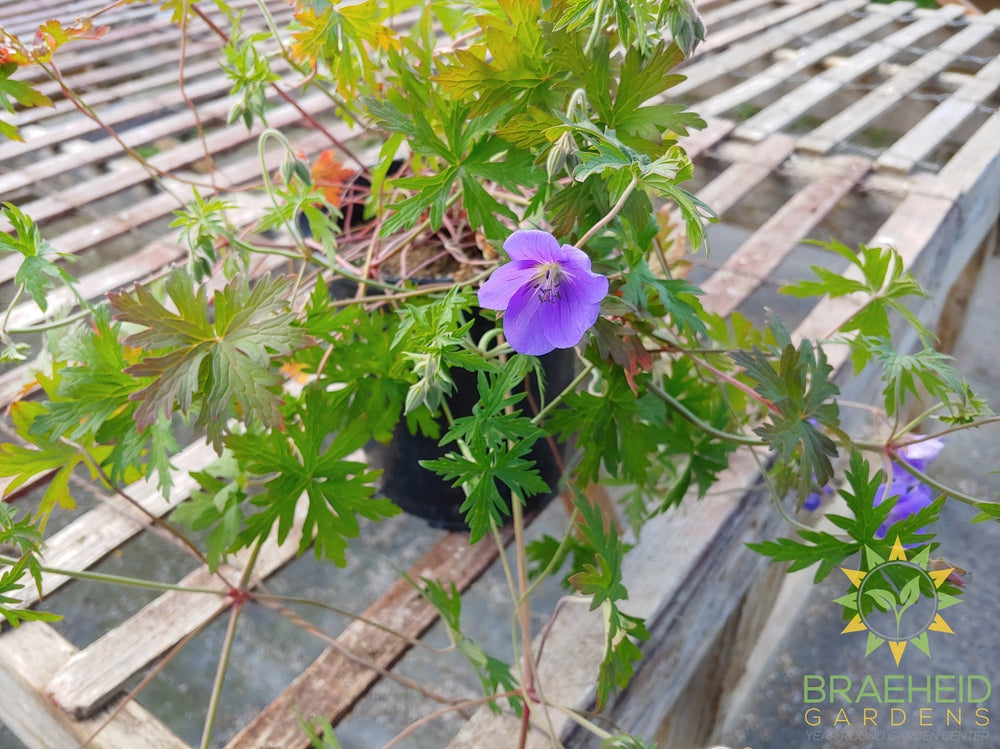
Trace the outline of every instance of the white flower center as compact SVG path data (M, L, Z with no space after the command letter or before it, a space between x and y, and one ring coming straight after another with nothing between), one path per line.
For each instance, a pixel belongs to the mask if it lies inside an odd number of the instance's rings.
M558 262L540 263L534 279L533 287L538 293L541 302L554 302L560 298L559 288L565 276L563 269Z

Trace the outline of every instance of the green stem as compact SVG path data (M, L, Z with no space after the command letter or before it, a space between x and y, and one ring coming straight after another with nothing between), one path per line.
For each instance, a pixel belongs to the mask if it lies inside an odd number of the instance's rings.
M912 444L926 441L937 438L941 438L945 436L965 430L984 426L995 423L1000 423L1000 416L995 416L973 422L955 425L945 429L924 435L920 435L909 441L905 444Z
M144 588L153 590L170 591L226 596L228 591L194 587L189 587L173 584L84 570L73 570L42 565L39 568L41 572L77 579ZM16 564L18 560L4 555L0 555L0 564L11 565Z
M767 443L760 439L743 435L729 433L718 429L699 418L676 399L656 384L651 382L648 386L648 390L677 412L684 418L707 433L719 439L737 444L756 447L768 447Z
M577 711L563 705L552 703L551 707L561 712L580 726L594 735L598 738L603 740L611 738L612 734L601 728L591 721L585 718Z
M13 331L8 330L8 325L11 314L25 291L25 286L22 282L18 286L14 296L7 309L4 317L2 329L9 334Z
M14 328L8 329L5 324L4 329L8 334L15 335L30 335L60 328L74 323L91 315L92 311L88 309L84 309L66 317L46 323L23 328Z
M601 219L577 241L576 246L581 247L609 223L614 219L624 206L628 198L637 186L639 181L639 176L634 176L610 211Z
M940 482L921 471L910 464L905 460L896 460L893 464L918 479L923 483L939 492L964 503L977 508L982 505L991 503L961 492Z
M230 616L225 635L225 639L213 685L201 742L200 749L209 749L218 712L219 703L235 639L236 627L242 608L242 604L234 604L230 610Z
M547 565L536 577L535 582L530 585L522 595L529 597L545 578L552 574L557 563L565 552L573 533L573 530L579 517L579 510L575 506L568 521L567 526L559 546Z
M534 424L540 424L544 419L567 395L575 390L586 378L594 368L594 364L588 361L586 361L582 370L560 393L549 401L530 421Z

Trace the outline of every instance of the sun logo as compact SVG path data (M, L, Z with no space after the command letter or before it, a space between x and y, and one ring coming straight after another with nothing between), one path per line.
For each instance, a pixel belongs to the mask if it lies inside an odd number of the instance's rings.
M955 568L930 569L929 547L925 547L909 560L898 536L886 561L866 545L864 552L866 570L841 569L851 582L853 591L834 601L855 614L840 634L867 631L866 657L887 642L898 667L908 644L911 644L930 658L929 632L954 633L939 611L961 602L960 598L940 591L941 587Z

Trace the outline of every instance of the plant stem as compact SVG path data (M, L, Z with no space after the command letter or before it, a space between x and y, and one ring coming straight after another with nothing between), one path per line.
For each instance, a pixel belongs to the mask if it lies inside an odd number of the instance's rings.
M586 360L584 367L562 391L548 402L530 421L534 424L540 424L549 413L564 399L566 395L575 390L586 378L594 368L594 364Z
M209 749L217 716L220 699L230 659L235 638L236 626L243 607L242 602L234 602L230 609L230 616L225 635L223 646L210 697L204 728L200 745L200 749Z
M737 444L755 447L766 447L767 443L760 439L743 435L729 433L718 429L704 421L655 383L650 382L647 389L677 412L684 418L707 433L719 439Z
M91 315L91 310L85 309L61 319L24 328L7 328L4 325L4 331L11 335L30 335L60 328L74 323Z
M609 223L613 220L622 209L625 203L638 184L639 179L638 176L634 176L610 211L579 239L576 244L581 247Z
M520 696L520 692L513 691L509 692L502 692L489 696L465 700L461 703L445 707L423 716L409 725L381 748L390 749L412 733L427 724L452 712L461 711L468 708Z
M72 578L148 589L152 590L173 591L221 596L226 596L228 591L207 588L189 587L180 585L103 573L94 572L87 570L76 570L40 565L39 570L44 573ZM0 555L0 564L11 565L16 564L18 560L4 555Z
M270 85L282 99L299 112L300 116L312 127L324 135L343 153L358 165L363 172L368 173L368 166L344 144L342 140L334 135L279 86L276 81L271 81ZM192 3L189 8L202 19L209 28L228 44L231 40L228 34L214 23L197 4Z

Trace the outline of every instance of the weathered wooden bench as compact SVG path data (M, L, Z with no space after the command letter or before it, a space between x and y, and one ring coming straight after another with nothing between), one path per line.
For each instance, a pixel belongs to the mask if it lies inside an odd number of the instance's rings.
M965 16L957 5L924 12L905 2L874 6L859 0L739 0L701 3L710 37L683 68L687 80L667 93L707 117L708 127L684 140L696 164L697 194L722 217L710 234L714 250L694 268L708 308L724 315L738 309L755 318L780 303L775 287L824 259L801 241L835 237L847 243L892 244L937 299L942 301L979 254L995 244L1000 203L1000 13ZM627 558L625 579L633 613L646 618L652 635L635 681L610 708L617 725L674 747L708 742L778 590L782 574L742 545L783 532L780 521L758 484L758 461L750 452L738 452L713 495L653 520ZM17 113L26 143L0 142L0 193L34 217L53 246L89 262L81 287L90 298L156 276L186 255L165 227L178 204L93 123L45 83L57 106ZM151 710L120 696L141 672L192 637L228 607L221 597L167 591L79 650L49 625L34 623L0 633L0 719L31 749L75 748L107 720L90 747L187 747ZM130 5L100 19L114 29L103 42L70 44L58 57L61 71L131 147L156 150L149 161L160 170L207 180L201 143L175 84L179 33L154 6ZM320 656L227 742L230 749L308 746L297 716L343 718L409 647L409 643L356 620ZM220 41L206 26L193 22L187 46L187 94L198 100L210 152L224 161L211 178L227 189L260 180L254 131L225 126L229 84L214 63ZM602 635L600 617L574 605L561 607L548 631L540 675L549 699L582 709L591 704ZM111 495L47 538L46 565L84 571L150 527L149 518ZM470 548L463 534L446 534L410 567L412 577L433 576L466 589L495 561L497 551L489 543ZM373 597L363 617L419 638L434 622L433 610L402 580ZM0 2L0 21L13 32L29 33L48 17L97 10L103 2ZM823 338L855 309L852 299L827 300L786 310L796 337ZM450 747L514 747L515 723L484 711L471 718ZM276 97L268 118L308 154L330 144L325 135L302 126L301 111ZM164 516L194 488L180 478L168 501L145 482L129 488L148 514ZM296 97L298 105L343 139L352 134L333 119L330 101L314 94ZM295 542L267 545L256 567L260 579L276 573L294 556ZM34 378L28 365L0 374L0 404L10 404ZM214 456L208 447L194 443L177 458L178 468L203 465ZM34 304L22 304L9 318L13 327L46 321ZM563 715L551 717L573 747L591 746ZM195 587L222 586L206 569L193 569L180 582ZM18 263L0 259L0 283L10 285ZM46 595L68 580L49 573L42 578ZM268 2L279 21L290 13L286 2ZM929 304L917 312L932 323L942 307ZM50 310L70 305L69 295L53 294ZM871 387L840 374L846 391ZM831 348L831 363L841 368L845 352ZM260 206L241 195L247 218ZM254 1L233 2L253 17ZM243 558L235 558L229 571L236 576ZM23 605L38 603L29 587ZM946 320L945 337L957 326Z

